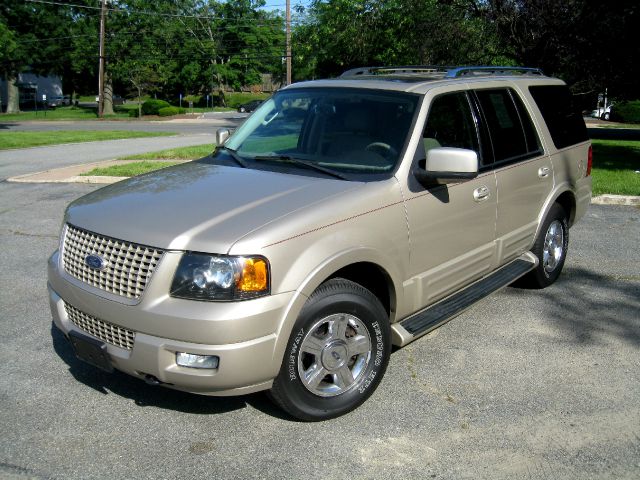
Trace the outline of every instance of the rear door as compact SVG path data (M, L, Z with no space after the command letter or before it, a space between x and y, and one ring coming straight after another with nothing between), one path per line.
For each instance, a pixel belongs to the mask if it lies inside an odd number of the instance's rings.
M497 181L497 203L496 234L498 263L503 264L519 255L531 247L537 227L540 212L553 187L554 179L551 160L544 152L530 116L517 92L510 88L492 88L475 91L475 99L487 130L488 142L493 154L493 164L484 166L484 170L494 170Z

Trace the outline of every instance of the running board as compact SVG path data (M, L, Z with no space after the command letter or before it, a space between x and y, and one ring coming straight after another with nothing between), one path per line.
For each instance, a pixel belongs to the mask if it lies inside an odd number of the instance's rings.
M538 262L537 258L532 254L526 253L488 276L470 285L464 289L452 295L406 319L392 326L394 345L403 346L421 336L452 319L483 298L500 289L505 287L535 268Z

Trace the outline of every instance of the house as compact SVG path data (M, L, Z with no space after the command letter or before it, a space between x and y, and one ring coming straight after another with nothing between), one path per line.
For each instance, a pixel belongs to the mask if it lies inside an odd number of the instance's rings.
M36 99L40 105L44 102L43 95L48 99L54 96L63 96L62 83L60 77L52 75L46 76L41 76L31 73L22 73L18 75L17 84L19 90L20 100L20 107L26 109L35 108ZM6 110L8 91L6 79L0 79L0 111Z

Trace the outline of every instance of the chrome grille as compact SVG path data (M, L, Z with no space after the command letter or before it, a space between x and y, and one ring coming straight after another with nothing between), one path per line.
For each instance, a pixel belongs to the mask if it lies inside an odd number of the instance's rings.
M119 240L83 230L68 224L66 228L63 246L63 261L65 271L72 276L90 285L123 297L137 299L141 296L152 274L163 254L163 250ZM106 266L101 270L90 268L85 262L87 255L96 255L100 257L106 262Z
M105 342L118 347L129 350L133 348L135 337L135 332L99 319L83 312L65 302L64 304L69 320L82 330L91 335L100 339Z

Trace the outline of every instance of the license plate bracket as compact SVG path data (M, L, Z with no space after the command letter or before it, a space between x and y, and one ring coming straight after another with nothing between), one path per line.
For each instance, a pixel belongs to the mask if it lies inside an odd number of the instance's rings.
M106 344L93 338L86 336L72 330L69 334L70 341L75 353L76 357L85 362L106 372L113 373L113 366L109 357Z

